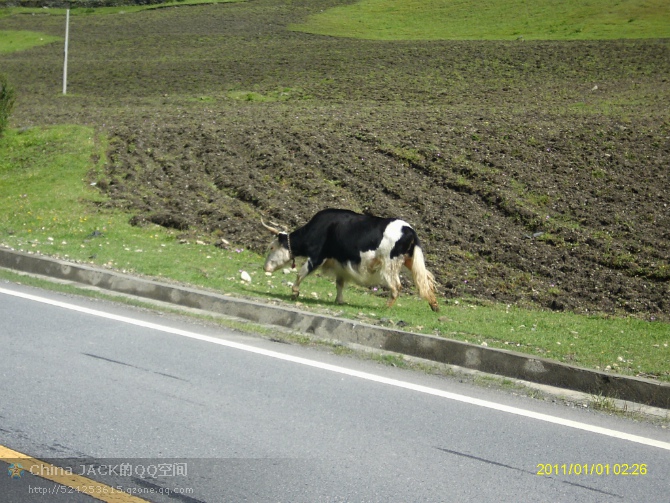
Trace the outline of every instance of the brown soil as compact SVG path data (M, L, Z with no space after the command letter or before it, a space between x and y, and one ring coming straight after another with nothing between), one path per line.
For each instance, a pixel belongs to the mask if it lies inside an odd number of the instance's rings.
M670 196L669 192L670 132L670 47L667 40L590 42L379 42L338 39L291 32L286 26L336 2L260 0L239 4L175 8L129 15L72 17L69 97L59 97L63 47L53 45L0 57L1 70L16 84L18 101L13 120L16 127L67 122L91 124L110 135L109 164L97 185L132 215L132 224L152 222L203 237L221 236L262 252L269 237L259 223L260 215L290 227L304 224L319 208L341 207L409 220L418 231L443 297L466 296L580 312L630 313L654 319L670 319ZM0 19L0 29L29 29L61 34L62 16L17 16Z

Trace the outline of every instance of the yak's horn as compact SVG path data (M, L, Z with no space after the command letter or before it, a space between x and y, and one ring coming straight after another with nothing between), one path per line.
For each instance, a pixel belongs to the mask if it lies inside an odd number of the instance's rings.
M261 217L261 222L263 226L275 235L280 234L281 231L264 223L262 218Z

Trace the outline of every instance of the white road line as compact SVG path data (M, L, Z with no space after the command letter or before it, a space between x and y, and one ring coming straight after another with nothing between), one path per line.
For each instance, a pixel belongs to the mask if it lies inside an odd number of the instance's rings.
M96 310L33 295L0 288L1 293L70 310L116 321L219 345L286 361L371 381L440 397L494 410L505 412L546 422L590 432L649 446L670 450L670 443L575 421L470 397L437 389L346 368L251 346L197 333Z

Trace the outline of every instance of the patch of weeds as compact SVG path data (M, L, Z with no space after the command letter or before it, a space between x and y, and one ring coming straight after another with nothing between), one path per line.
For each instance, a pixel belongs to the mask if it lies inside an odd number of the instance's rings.
M618 269L626 269L635 263L635 257L629 253L626 252L622 253L609 253L603 255L603 263L613 268Z
M595 179L605 179L606 177L606 172L601 169L594 169L593 171L592 169L591 176Z
M550 287L547 291L547 293L554 296L558 296L561 295L562 291L561 289L555 286L550 286Z
M548 232L544 232L541 236L538 236L537 241L541 241L554 246L562 246L566 243L563 237Z
M316 342L308 336L297 333L282 334L280 335L274 334L274 329L270 329L270 333L273 333L272 337L269 339L274 342L287 343L291 343L303 346L309 346L314 344Z
M352 349L344 345L340 344L337 344L333 345L332 350L333 354L338 355L352 355L357 353Z
M388 144L378 145L377 150L382 153L390 156L401 161L405 161L411 164L422 164L425 160L422 154L415 149L411 148L399 147Z
M537 194L530 192L526 196L527 201L532 205L541 207L546 206L552 201L549 196L545 194Z
M529 387L525 387L525 395L532 399L541 400L545 399L545 395L539 390L535 388Z
M591 395L589 402L589 406L595 410L606 411L604 412L614 413L618 411L615 400L612 398L601 395Z
M386 365L401 368L407 368L407 363L401 355L389 354L384 354L382 355L376 355L373 359L378 361Z
M227 93L228 98L239 101L264 103L267 102L272 102L287 101L293 99L306 99L309 97L299 89L285 87L262 93L256 91L240 90L232 90Z
M501 382L501 378L494 376L483 374L477 374L474 379L473 382L477 385L485 387L498 386Z

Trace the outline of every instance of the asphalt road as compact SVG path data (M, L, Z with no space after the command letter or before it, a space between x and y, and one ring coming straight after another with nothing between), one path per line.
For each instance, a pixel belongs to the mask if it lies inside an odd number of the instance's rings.
M116 498L135 496L148 501L214 502L542 502L670 502L670 432L658 426L477 387L456 380L385 366L372 361L333 354L323 349L283 344L184 318L0 282L0 453L15 451L53 464L16 472L17 459L0 462L0 502L62 502L96 501L87 495L33 474L41 470L60 470L60 475L84 477L96 484L82 491L100 498L113 490Z

